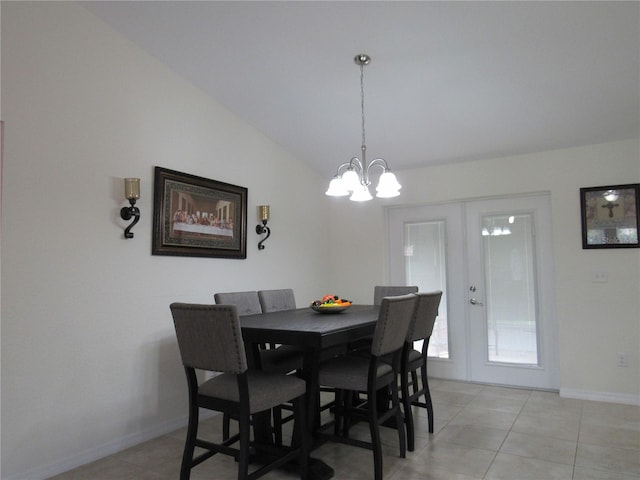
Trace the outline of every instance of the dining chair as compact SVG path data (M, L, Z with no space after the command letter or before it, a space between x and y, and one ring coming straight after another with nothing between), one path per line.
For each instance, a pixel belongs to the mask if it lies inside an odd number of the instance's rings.
M295 295L292 289L275 289L271 290L262 290L258 291L259 302L263 313L296 309Z
M260 290L257 292L262 311L264 313L292 310L296 309L296 302L293 289L272 289L270 290ZM269 370L274 368L273 363L277 363L278 356L285 355L285 351L288 358L295 362L295 370L300 370L303 365L303 350L294 345L268 345L271 350L275 349L278 353L274 352L265 351L261 353L261 360L265 369ZM285 404L273 410L274 418L274 433L275 441L278 446L282 441L282 425L292 420L292 415L285 417L282 416L282 410L292 410L292 406Z
M374 305L380 305L383 297L404 295L418 292L418 286L374 286ZM350 343L347 347L349 351L353 351L368 352L370 349L372 338L370 335Z
M262 371L274 373L289 373L302 368L303 358L302 350L292 348L274 348L270 345L263 344L257 351L258 355L256 367ZM213 294L216 304L236 305L239 315L249 315L263 313L260 291L244 291L242 292L222 292ZM274 408L274 433L276 445L282 445L282 421L281 406ZM224 413L223 418L223 438L229 438L230 430L230 422L233 416ZM274 296L274 302L267 302L269 308L275 308L276 301ZM269 295L262 291L263 296L265 300L270 299ZM285 301L279 304L285 305ZM290 417L284 420L290 421ZM295 299L293 303L295 309Z
M417 293L419 290L418 286L374 286L374 305L381 305L382 298L390 296L404 295L412 293Z
M442 295L442 291L416 293L418 299L415 311L415 317L406 339L402 354L401 367L401 399L405 416L408 450L414 451L414 427L412 405L426 408L428 416L428 429L430 434L434 432L434 416L427 375L427 352L430 338L438 314L438 310ZM415 350L413 343L417 341L422 341L422 351ZM417 374L417 370L421 371L422 386L420 387ZM419 402L419 396L424 396L425 402ZM408 391L411 386L411 393Z
M239 316L263 313L257 291L244 291L242 292L230 292L214 293L214 299L216 304L235 305Z
M294 376L248 369L247 361L237 309L234 305L205 305L174 303L169 306L172 313L179 349L187 379L189 398L189 420L180 473L180 480L189 480L192 468L219 453L235 457L238 462L238 479L257 478L274 469L293 460L298 460L300 478L306 479L308 467L309 441L306 432L305 396L306 388L304 381ZM249 456L257 447L250 437L250 425L251 417L270 410L286 401L292 401L295 406L296 421L301 425L299 442L292 442L292 446L279 448L279 454L267 464L249 473ZM198 437L199 408L223 412L239 419L239 433L218 443ZM196 370L220 373L199 385L196 374ZM205 450L194 457L195 447ZM231 447L238 441L239 447Z
M302 367L302 356L299 350L291 349L261 348L258 353L259 358L256 359L259 368L265 371L283 373L294 371ZM246 291L244 292L230 292L214 293L214 299L217 304L222 304L235 305L240 316L263 313L259 292L255 291Z
M334 433L329 438L335 441L373 450L374 462L375 480L382 480L383 460L379 427L386 421L394 417L398 433L400 457L406 457L404 422L399 400L397 379L400 367L400 357L410 325L413 320L417 296L413 294L382 298L378 317L369 355L365 356L353 353L331 359L320 365L319 377L320 385L336 389L336 399ZM365 419L369 425L371 441L367 442L349 438L350 420L354 418ZM379 408L377 401L377 392L383 389L391 391L391 408ZM356 393L366 393L366 401L354 405L352 401ZM392 359L387 362L382 359Z

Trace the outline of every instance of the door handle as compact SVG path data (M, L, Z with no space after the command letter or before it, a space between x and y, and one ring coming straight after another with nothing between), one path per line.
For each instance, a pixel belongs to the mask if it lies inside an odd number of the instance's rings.
M483 306L484 304L476 299L475 298L471 298L469 302L470 302L470 304L478 306Z

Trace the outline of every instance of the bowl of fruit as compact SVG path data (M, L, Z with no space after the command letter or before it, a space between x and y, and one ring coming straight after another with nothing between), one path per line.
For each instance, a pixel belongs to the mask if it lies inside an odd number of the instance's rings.
M349 308L352 302L348 300L343 299L336 295L326 295L320 300L316 300L311 303L310 308L315 311L319 313L337 313L342 312Z

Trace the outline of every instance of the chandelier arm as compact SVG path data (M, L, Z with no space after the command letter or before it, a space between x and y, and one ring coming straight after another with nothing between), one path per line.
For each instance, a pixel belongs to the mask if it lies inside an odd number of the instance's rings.
M354 169L359 172L362 171L362 165L360 161L357 157L353 157L349 162L346 162L341 164L337 167L335 176L341 176L341 170L344 169L348 170L353 169Z
M376 165L382 168L385 172L390 170L387 163L385 159L381 158L376 158L368 165L367 170Z
M364 169L363 165L364 165L358 157L353 157L350 161L349 163L350 167L354 167L358 170L360 171L364 171Z

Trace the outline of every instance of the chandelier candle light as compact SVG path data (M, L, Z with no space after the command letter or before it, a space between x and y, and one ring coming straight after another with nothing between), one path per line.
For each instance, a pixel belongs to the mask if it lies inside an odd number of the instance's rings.
M376 188L376 196L380 198L389 198L398 196L401 186L383 158L377 158L368 163L366 159L365 125L364 102L364 66L370 64L371 58L365 54L359 54L354 57L355 63L360 66L361 106L362 135L361 158L354 157L348 162L342 164L338 167L335 175L331 181L328 190L324 193L329 196L345 196L351 194L350 201L367 201L373 199L369 190L371 182L369 172L373 166L378 166L383 170Z

